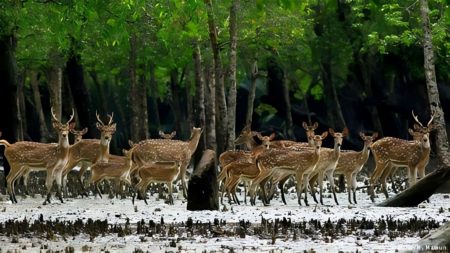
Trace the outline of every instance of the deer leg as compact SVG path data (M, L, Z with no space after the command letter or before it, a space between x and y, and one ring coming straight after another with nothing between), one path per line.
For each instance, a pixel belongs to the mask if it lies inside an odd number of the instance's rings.
M356 195L357 182L356 178L357 174L355 173L354 172L351 176L351 180L350 178L349 184L351 181L351 188L352 188L354 204L357 204Z
M96 191L97 192L101 199L102 197L102 196L99 186L100 180L95 182L94 181L94 186Z
M181 178L183 194L184 198L187 199L187 188L186 175L186 171L189 164L185 161L183 161L180 167L180 172L179 177Z
M317 205L319 203L316 197L315 184L316 180L317 181L319 175L318 173L316 174L310 178L308 183L307 186L309 183L310 189L311 194L313 198L313 199Z
M288 180L288 176L287 178L282 180L278 183L278 187L281 193L281 197L282 201L286 206L287 204L285 197L284 190L284 185L287 180Z
M324 176L323 172L320 172L318 178L319 188L320 202L323 206L324 205L323 202L323 182Z
M169 205L174 205L174 202L172 194L172 182L168 182L168 199Z
M55 173L55 177L57 192L58 199L62 202L60 203L64 203L62 195L62 177L63 179L62 173L63 173L62 169L57 168Z
M22 175L23 180L24 192L25 195L29 195L28 183L29 173L30 173L29 169L25 169Z
M336 205L339 205L336 194L335 189L334 181L334 177L333 175L334 171L333 170L329 170L328 172L327 170L327 178L330 184L331 189Z
M15 199L15 194L14 183L20 171L23 166L21 166L14 164L11 163L10 165L11 169L9 173L6 178L7 184L7 190L9 194L11 202L14 203L18 203L16 197Z
M51 190L53 185L54 177L54 171L52 170L48 170L47 172L46 181L47 195L45 200L44 201L43 205L46 205L48 202L50 205L51 201Z

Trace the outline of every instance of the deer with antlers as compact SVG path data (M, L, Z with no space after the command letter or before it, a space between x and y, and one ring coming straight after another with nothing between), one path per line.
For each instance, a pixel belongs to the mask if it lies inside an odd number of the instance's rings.
M139 142L136 146L133 152L133 162L135 162L138 170L147 164L162 161L178 161L180 164L180 172L177 178L181 179L183 191L183 195L187 198L187 193L186 172L192 156L196 149L202 133L202 129L193 127L191 136L189 141L185 141L164 139L150 139Z
M408 167L408 183L409 187L415 184L417 177L421 178L425 176L425 168L429 161L430 147L429 133L433 128L432 122L434 118L434 113L425 128L419 120L412 110L412 116L416 122L414 125L414 130L409 129L409 133L415 138L411 141L390 137L385 137L373 143L371 149L375 160L376 166L370 181L369 193L373 203L375 198L374 185L379 179L381 182L383 194L388 198L386 183L386 178L394 169L394 167Z
M347 185L348 197L349 203L352 204L352 200L351 196L353 192L353 200L354 204L357 204L356 197L356 192L357 182L356 178L357 174L361 171L364 165L367 161L369 157L370 153L370 149L374 140L378 137L378 133L373 133L372 136L365 135L364 133L360 132L359 134L364 143L363 149L361 151L345 150L341 151L339 159L334 173L338 175L344 175L346 180Z
M250 190L251 192L252 204L254 204L255 194L255 188L251 188L257 183L266 180L272 176L274 176L273 183L275 185L287 176L294 175L297 182L297 190L298 202L301 206L301 198L302 192L305 192L304 202L307 206L308 203L306 191L308 187L308 183L310 176L316 169L321 153L321 147L323 139L329 134L326 131L320 135L316 135L308 137L311 147L309 148L305 147L291 148L293 149L277 148L271 149L259 156L257 160L257 166L261 172L256 180L253 180ZM261 187L265 187L262 184Z
M334 178L333 174L339 160L341 147L344 137L348 135L348 128L344 128L343 132L336 132L330 127L329 132L334 139L334 149L326 148L322 148L320 157L315 173L311 178L310 183L314 200L316 200L315 196L315 192L313 186L317 180L319 185L320 202L323 206L323 181L325 177L327 178L336 204L339 205L337 198L334 187Z
M272 199L276 191L276 187L280 188L281 196L282 200L284 204L287 204L283 190L285 182L293 175L287 171L279 170L275 170L272 176L272 182L270 190L269 188L269 193L268 200ZM297 150L310 147L314 148L314 141L315 131L318 127L318 123L316 121L313 125L309 125L305 122L303 122L302 125L306 132L308 142L302 142L296 143L292 145L283 145L277 147L287 147L288 149ZM271 145L276 146L277 145Z
M40 168L31 169L33 168L28 168L24 170L22 174L24 188L25 190L25 194L27 195L29 194L28 187L28 180L29 176L32 171L41 170L45 170L45 168ZM70 133L74 134L75 138L75 140L74 138L75 143L80 141L81 140L83 135L87 133L87 128L85 128L82 130L78 131L72 128L71 130L70 128ZM63 176L62 186L64 194L67 195L66 184L67 179Z
M109 153L110 142L112 137L116 130L116 123L113 123L113 115L115 114L108 115L109 120L107 124L102 121L96 112L97 121L96 125L97 129L101 132L100 140L96 139L82 139L71 146L69 151L68 162L64 169L63 176L66 177L69 172L76 166L81 163L81 167L77 177L83 192L86 196L86 193L83 182L83 176L85 172L89 167L91 165L97 162L108 162L110 154Z
M52 185L56 180L57 195L61 202L63 202L61 191L61 177L64 166L67 165L69 149L70 146L68 136L70 129L74 127L74 123L70 123L74 117L74 113L72 109L72 114L66 123L62 123L58 120L51 107L52 121L53 127L57 130L58 136L58 143L43 143L22 141L11 144L4 140L0 140L0 145L5 145L5 156L9 163L11 168L10 172L6 178L8 187L8 192L13 203L17 203L17 200L15 196L14 184L17 179L22 175L25 170L42 170L44 167L47 172L46 180L47 196L44 202L44 204L50 203Z
M257 137L261 140L262 144L255 147L250 151L237 158L237 160L231 162L224 167L221 173L226 174L224 186L224 190L230 198L230 194L232 194L234 200L239 204L240 204L235 194L235 189L240 180L249 181L255 180L261 172L256 165L256 159L264 152L269 149L270 143L275 137L275 134L273 133L269 136L263 136L259 133L256 133ZM235 143L240 143L241 139L237 138ZM219 177L218 180L221 181L224 177ZM264 197L265 204L267 202ZM263 193L263 197L266 195Z

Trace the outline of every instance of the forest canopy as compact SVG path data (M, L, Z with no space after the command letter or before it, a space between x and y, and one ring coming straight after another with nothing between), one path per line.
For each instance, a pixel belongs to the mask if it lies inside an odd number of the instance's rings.
M113 111L118 130L112 143L113 152L117 152L131 140L136 141L157 136L158 131L177 131L177 138L187 139L193 126L205 127L203 145L221 151L232 148L235 135L248 123L257 131L277 133L277 138L306 140L301 122L319 122L322 129L349 127L351 136L347 145L363 145L358 138L359 131L376 131L382 136L397 136L406 139L412 123L411 110L415 111L424 122L430 115L424 74L423 37L419 0L390 1L332 0L222 1L196 0L155 1L151 0L9 0L0 2L0 60L2 104L0 130L5 138L12 140L52 141L56 139L50 124L50 107L64 118L75 108L77 115L77 129L88 127L88 137L97 137L95 122L96 111L104 117ZM448 0L430 0L428 4L435 57L436 77L444 110L448 115L450 106L450 10Z

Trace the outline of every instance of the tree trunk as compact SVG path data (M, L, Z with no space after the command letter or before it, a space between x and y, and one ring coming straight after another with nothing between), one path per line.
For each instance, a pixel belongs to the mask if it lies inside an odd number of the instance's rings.
M209 149L204 151L201 159L197 165L195 166L195 170L193 175L189 181L187 210L219 210L218 192L217 173L215 163L215 159L216 153L212 150Z
M91 130L96 128L95 124L96 122L93 118L91 112L91 105L89 93L87 89L86 84L84 80L84 72L83 67L80 62L80 55L78 55L73 51L66 65L66 70L69 84L75 106L81 129L85 127ZM85 138L95 138L95 131L88 131Z
M135 34L132 34L129 40L130 45L129 60L129 68L130 90L129 103L131 112L130 129L131 136L131 140L136 143L141 140L139 134L140 130L139 119L140 118L139 111L139 107L138 96L139 98L137 83L136 73L137 47L136 42L137 44L137 39Z
M139 104L140 126L140 135L139 133L140 140L149 138L148 116L148 109L147 88L147 82L145 78L145 75L141 75L140 82L139 80L137 89L138 87L139 100L138 98Z
M92 71L90 71L89 74L91 77L93 81L95 87L97 91L99 103L99 108L100 106L101 111L106 112L108 107L106 102L104 89L103 89L101 85L96 72Z
M48 73L48 80L50 96L51 106L53 109L56 116L60 119L61 119L62 109L62 72L61 68L56 66L52 66Z
M341 106L339 100L334 82L332 76L332 70L330 62L328 58L330 56L325 55L323 60L321 64L323 83L324 83L325 102L327 106L327 110L329 123L331 127L336 128L339 132L346 127L345 119L344 119Z
M182 93L180 85L178 82L179 78L178 69L174 68L170 73L170 77L171 99L171 105L175 120L175 129L177 132L179 136L183 137L183 135L188 134L183 124L186 119L183 117L184 113L183 114L184 107L182 107L181 101L182 101L181 97L183 96Z
M237 65L236 61L237 55L237 16L239 5L239 0L233 0L232 5L230 9L230 26L229 30L230 36L230 66L229 79L230 83L228 95L228 110L227 114L228 118L228 126L227 133L228 131L227 144L226 150L234 150L235 146L234 143L235 137L236 115L236 86L237 82L236 77L236 71Z
M16 101L17 89L16 85L17 83L17 66L15 56L15 39L13 35L0 35L0 75L3 79L0 83L0 118L1 116L0 125L0 130L2 133L2 139L6 139L10 142L15 142L17 139L17 125L18 127L17 110L18 110Z
M228 120L227 113L227 108L225 96L225 91L223 75L222 64L219 47L217 39L217 32L215 23L215 19L212 6L212 0L204 0L207 8L208 23L209 33L210 40L213 53L213 62L215 83L215 92L216 113L215 117L216 121L217 154L221 154L225 150L225 146L227 143L227 124Z
M411 187L379 204L377 206L388 207L413 207L428 199L441 185L447 182L450 178L450 167L441 167L441 168L429 174Z
M206 81L207 80L205 87L205 118L206 122L205 126L206 140L206 148L216 150L217 145L216 140L216 116L215 95L214 97L215 91L215 82L214 73L211 69L205 68Z
M285 135L286 135L288 139L292 139L295 140L295 137L293 127L293 122L291 110L290 96L289 91L289 79L287 75L287 73L284 77L283 93L286 110L286 118Z
M36 71L31 71L30 74L30 81L33 92L34 102L37 115L38 113L39 120L40 138L40 142L48 142L50 138L50 134L46 124L46 122L42 106L40 90L39 89L39 84L38 75Z
M156 135L160 129L160 120L158 102L158 92L155 74L155 67L152 63L149 68L150 74L150 78L149 82L150 88L150 108L151 122L150 126L154 126L154 128L149 130L153 130Z
M29 139L27 135L27 124L25 98L24 91L25 75L25 71L20 71L22 72L18 75L17 86L17 97L18 119L19 124L18 131L18 140L22 141L25 139Z
M440 101L439 92L436 80L436 75L434 61L434 51L432 41L432 37L429 18L429 9L427 0L420 0L420 10L424 35L423 39L424 61L424 68L429 102L431 111L434 112L434 122L436 126L437 132L435 136L435 140L440 166L450 167L450 161L448 137L447 136L445 124L444 115Z
M249 93L247 101L247 109L245 125L251 127L253 114L254 108L254 103L256 92L256 88L257 80L259 76L259 72L258 68L257 61L255 61L252 67L251 74L250 79L251 77L251 83L249 91Z
M194 118L194 123L195 127L203 127L203 134L200 139L198 145L196 152L194 156L194 160L195 162L199 160L202 152L206 149L206 134L205 127L206 129L205 122L206 124L205 115L205 88L203 76L203 71L201 53L200 48L198 44L196 44L193 54L195 69L195 98L193 102L194 103L193 107L194 113L193 112Z

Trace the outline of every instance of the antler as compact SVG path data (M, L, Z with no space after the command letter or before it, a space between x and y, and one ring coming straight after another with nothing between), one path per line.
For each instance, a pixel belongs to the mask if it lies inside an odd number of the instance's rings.
M54 113L53 107L51 107L51 114L54 121L60 123L60 121L59 121Z
M96 110L96 117L99 123L103 126L105 125L100 118L98 113Z
M424 127L420 121L418 120L418 116L414 114L414 112L412 109L412 115L416 122L422 127Z
M430 119L428 123L427 122L427 127L430 128L431 126L431 124L434 119L436 111L433 111Z
M114 112L112 112L110 116L110 114L108 114L109 120L108 125L111 125L112 123L113 118L114 114Z
M66 124L70 123L73 119L75 114L74 111L73 107L72 109L72 113L69 120L68 120Z

